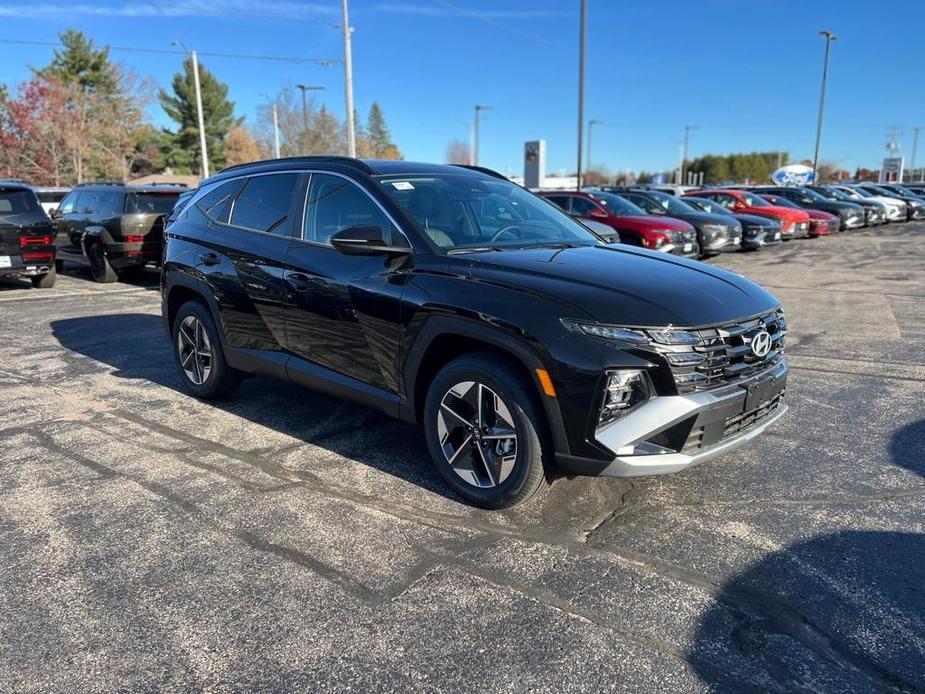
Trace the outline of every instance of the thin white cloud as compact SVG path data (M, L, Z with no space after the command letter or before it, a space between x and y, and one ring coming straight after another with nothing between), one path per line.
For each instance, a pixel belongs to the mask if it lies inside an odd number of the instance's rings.
M439 18L465 16L475 19L490 20L538 19L570 16L574 13L554 10L518 9L480 9L464 8L442 3L432 5L416 3L386 3L376 6L377 10L390 13L414 15Z
M56 18L64 16L135 17L189 17L193 16L265 18L271 19L310 20L335 20L339 15L339 9L331 4L304 3L287 0L271 0L257 3L247 0L175 0L166 2L152 0L152 2L84 3L41 2L33 3L0 4L0 17L31 18Z

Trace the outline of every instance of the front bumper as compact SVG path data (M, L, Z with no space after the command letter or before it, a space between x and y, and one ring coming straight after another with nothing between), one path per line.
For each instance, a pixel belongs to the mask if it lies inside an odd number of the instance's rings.
M595 437L599 443L614 453L614 459L596 474L606 476L626 477L674 473L737 448L760 434L784 415L788 408L782 397L789 369L786 359L782 359L769 369L746 380L714 389L675 396L657 396L621 418L599 430ZM751 389L766 388L770 399L747 404ZM652 450L651 439L660 440L664 453L635 454L641 444ZM674 450L664 446L667 432L673 432L675 440L681 439Z
M863 227L867 224L881 223L879 216L874 212L865 212L863 213L851 214L841 219L841 230L851 230Z

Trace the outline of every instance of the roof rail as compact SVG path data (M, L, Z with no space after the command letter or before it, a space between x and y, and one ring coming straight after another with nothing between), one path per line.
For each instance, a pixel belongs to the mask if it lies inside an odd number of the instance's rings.
M476 165L460 164L455 164L454 166L478 172L497 178L504 180L509 180L506 176L494 170L484 167Z
M94 181L90 182L82 183L76 185L75 187L81 187L102 185L115 186L125 186L127 183L120 181Z
M282 157L274 159L264 160L235 165L223 169L215 174L217 176L230 172L253 167L260 165L271 165L277 163L340 163L358 168L365 173L373 175L374 171L368 164L359 159L351 157L338 155L311 155L305 156Z

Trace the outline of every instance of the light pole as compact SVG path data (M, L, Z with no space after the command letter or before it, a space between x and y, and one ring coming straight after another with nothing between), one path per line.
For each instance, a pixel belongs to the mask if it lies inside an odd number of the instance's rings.
M826 41L824 57L824 63L821 86L820 99L813 164L813 170L815 174L818 169L818 161L822 126L827 79L830 49L832 41L837 40L837 36L828 31L824 30L819 32L824 37ZM819 183L817 177L814 182Z
M684 134L681 157L680 166L679 184L684 186L684 168L686 160L688 156L688 152L690 133L695 130L699 130L699 126L695 125L684 125Z
M317 91L324 90L325 86L313 86L302 84L297 84L296 86L301 92L303 119L303 126L304 130L308 131L308 118L306 94L307 91Z
M274 126L274 157L278 160L280 157L280 141L278 119L278 109L276 100L272 100L273 128ZM266 97L267 101L271 101L270 97L265 93L261 93L260 96Z
M349 23L348 0L342 0L344 54L346 119L348 157L356 157L355 125L354 120L353 90L352 55L352 29Z
M579 58L578 95L578 124L577 147L577 188L580 190L582 186L582 135L584 120L584 90L585 68L585 51L587 4L587 0L580 0Z
M913 140L913 145L911 158L910 175L910 180L915 181L915 169L917 150L919 131L924 128L921 126L912 127L914 133Z
M174 40L171 45L178 46L191 58L193 73L198 125L201 153L201 165L203 178L209 178L209 165L203 113L201 92L198 63L196 51L189 51L183 42L179 40Z
M588 133L587 156L587 166L590 172L592 165L592 142L593 126L603 124L603 121L592 119L588 121Z
M478 166L479 160L479 139L480 117L480 111L493 110L493 106L483 105L475 105L475 115L473 133L473 164Z

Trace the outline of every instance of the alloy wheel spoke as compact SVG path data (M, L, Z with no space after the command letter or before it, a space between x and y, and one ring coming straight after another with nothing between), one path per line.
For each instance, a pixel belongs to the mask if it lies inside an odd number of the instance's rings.
M470 425L469 421L446 404L442 402L441 409L448 414L455 418L460 423L464 426Z
M449 459L448 457L448 462L451 466L455 465L455 464L460 457L462 453L471 447L472 437L470 434L460 445L453 454Z
M481 445L476 447L484 469L489 481L490 486L496 486L498 477L495 470L493 470L493 463L489 461L489 458Z

